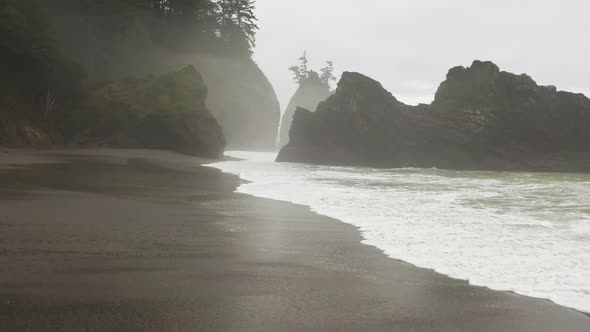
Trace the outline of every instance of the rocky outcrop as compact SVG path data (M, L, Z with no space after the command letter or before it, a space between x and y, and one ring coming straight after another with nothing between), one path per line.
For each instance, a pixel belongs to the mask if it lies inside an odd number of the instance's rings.
M238 58L220 55L215 55L199 52L176 53L154 47L148 52L135 55L142 58L141 65L134 65L130 63L125 69L119 64L111 70L121 76L111 76L110 79L120 79L130 75L141 76L155 73L162 74L176 70L182 66L192 65L201 73L209 92L206 103L210 111L222 127L227 140L228 149L237 150L274 150L280 117L280 105L273 87L263 72L252 59Z
M517 75L502 71L493 63L476 61L469 68L457 67L450 70L445 81L441 84L431 105L408 106L400 102L375 81L358 73L344 73L335 94L319 105L315 114L300 108L295 114L291 132L291 141L279 154L277 161L382 167L416 167L469 170L565 171L590 171L590 100L583 95L560 91L551 86L538 86L528 75Z
M274 150L280 117L280 106L273 87L259 66L249 56L237 56L203 48L178 49L167 47L154 41L151 35L151 10L146 13L135 13L134 24L126 28L125 32L112 35L104 31L99 20L89 20L85 12L62 10L50 10L58 39L64 47L65 51L77 61L84 65L90 82L116 81L131 76L161 75L189 65L193 66L201 73L209 91L207 106L223 128L229 149L240 150ZM180 32L191 36L191 31ZM122 12L117 15L127 15Z
M306 79L301 82L296 92L291 99L288 106L283 115L281 121L278 144L279 149L286 145L289 141L289 131L291 127L293 117L297 108L300 107L313 111L315 111L319 103L327 98L330 94L330 89L329 85L322 81L316 72L311 71Z
M102 85L94 88L85 102L80 112L74 115L67 125L66 143L71 146L95 147L140 148L168 149L188 154L216 158L222 157L225 146L225 141L221 127L206 107L207 88L201 76L191 65L181 70L157 77L129 78Z
M264 73L251 59L237 59L229 57L208 55L200 53L187 57L186 62L194 65L202 74L205 82L209 89L209 96L207 100L207 105L222 127L228 143L228 149L239 150L256 150L269 151L274 150L280 117L280 105L274 90Z

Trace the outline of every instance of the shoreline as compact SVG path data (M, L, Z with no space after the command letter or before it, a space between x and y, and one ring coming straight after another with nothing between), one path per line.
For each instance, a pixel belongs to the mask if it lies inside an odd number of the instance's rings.
M590 318L590 312L585 312L578 309L557 303L550 299L542 297L537 297L519 293L513 290L508 290L494 289L487 286L472 284L469 279L456 278L432 268L422 267L402 259L387 255L384 250L373 244L366 243L367 239L365 238L359 226L316 212L309 206L288 201L253 195L246 193L236 192L236 193L261 199L265 199L282 203L292 204L293 206L307 209L310 213L314 214L321 218L328 218L335 222L354 227L361 237L361 241L359 243L364 246L377 250L380 254L396 262L409 265L417 269L426 270L441 276L458 281L466 282L470 286L478 288L482 288L490 291L510 294L527 298L534 300L538 300L545 301L553 305L574 311ZM250 183L250 181L241 178L239 179L245 183ZM231 173L225 173L223 174L235 175ZM203 165L207 167L207 164Z
M0 297L11 303L0 302L0 330L84 329L95 330L114 328L129 330L267 330L288 329L306 330L493 331L586 331L590 323L587 315L545 300L476 286L388 257L378 248L363 244L358 227L313 212L308 207L234 192L243 179L200 165L206 160L148 150L142 158L134 151L104 151L65 160L60 165L32 164L23 168L0 168L0 180L9 184L0 193L0 208L5 214L0 220L0 278ZM43 224L54 225L48 228L38 228ZM146 157L143 162L129 162Z
M287 190L274 190L265 188L272 188L274 184L283 185L283 181L277 175L288 177L291 171L291 166L273 168L270 164L259 167L253 163L244 165L243 173L246 178L253 181L254 185L249 187L250 182L240 186L236 191L263 199L272 199L277 201L291 203L304 207L321 216L333 219L341 223L355 227L362 237L361 244L378 249L380 253L391 259L410 264L418 268L425 269L452 279L464 281L475 287L481 287L494 291L510 293L534 299L544 300L556 305L570 309L590 317L587 302L582 301L585 287L579 284L577 289L579 298L574 296L564 297L559 293L537 291L528 284L519 283L518 280L503 279L490 273L483 278L478 274L478 270L457 270L435 261L421 260L410 254L396 251L392 245L379 240L385 235L371 227L363 219L369 219L380 212L378 208L386 206L387 202L379 201L384 205L374 205L370 206L350 204L356 207L356 212L365 208L372 209L372 215L362 214L362 218L340 213L337 207L346 206L345 199L332 201L327 197L312 195L314 199L306 199L303 191L299 191L296 186L298 180L284 181ZM241 174L242 170L239 164L220 162L205 166L219 169L228 174L234 175ZM271 158L262 158L256 155L248 157L244 155L251 162L267 161ZM266 170L269 166L269 179L274 179L267 181L264 175L258 169ZM437 175L443 174L453 174L455 171L435 170ZM350 169L343 167L347 171L364 172L361 168L355 167ZM231 156L240 156L241 151L232 151ZM559 291L561 283L550 284ZM518 172L508 172L507 176L518 176ZM537 276L536 282L543 281L542 274ZM310 187L318 189L313 182L309 182ZM461 263L461 259L455 256L455 263ZM422 236L420 243L429 243ZM490 173L486 171L473 171L472 173ZM531 175L551 174L553 173L531 173ZM396 232L394 228L388 228L388 232ZM367 171L380 170L367 167ZM406 169L410 171L419 171L422 169ZM302 176L302 182L307 183L307 179ZM504 274L511 269L501 270ZM468 254L470 248L463 248ZM397 241L401 248L404 244ZM299 168L294 168L298 171L304 172ZM325 181L336 179L331 177ZM291 189L296 193L290 194ZM328 192L334 188L327 188ZM295 173L291 174L296 177Z
M364 235L360 227L355 225L317 212L310 206L302 204L294 203L290 201L265 197L247 193L238 192L239 186L236 189L235 193L244 195L260 199L270 200L280 203L285 203L305 209L321 218L327 218L338 223L349 226L354 227L361 237L359 244L377 250L381 256L382 255L396 262L409 265L417 269L425 270L450 279L458 281L466 282L469 286L488 290L494 292L506 293L511 295L520 296L534 300L545 301L553 305L574 311L590 318L590 312L585 312L578 309L557 303L550 299L542 297L536 297L519 293L513 290L505 290L495 289L485 286L472 284L469 279L464 279L453 277L442 272L440 272L432 268L422 267L402 259L387 255L384 250L373 244L366 243L367 239ZM242 183L239 185L250 183L252 181L240 178ZM222 173L235 176L235 174L221 171ZM217 169L204 163L203 167L211 167Z

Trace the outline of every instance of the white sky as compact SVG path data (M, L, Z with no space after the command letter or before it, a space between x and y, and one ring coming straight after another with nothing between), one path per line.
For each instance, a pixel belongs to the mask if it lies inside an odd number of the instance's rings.
M517 73L527 73L540 84L553 84L559 89L590 94L590 1L585 0L320 0L257 0L257 13L260 28L254 57L272 83L284 110L296 87L287 68L297 63L297 59L306 49L312 66L319 69L326 60L334 60L338 76L343 71L358 71L379 81L401 101L411 104L431 102L437 87L451 67L458 65L469 66L474 59L494 61L501 69Z

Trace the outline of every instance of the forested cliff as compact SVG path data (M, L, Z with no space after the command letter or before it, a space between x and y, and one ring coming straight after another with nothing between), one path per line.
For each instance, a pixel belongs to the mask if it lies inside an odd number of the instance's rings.
M1 6L2 15L12 19L0 22L0 33L10 36L1 46L0 53L14 65L3 69L4 81L21 80L24 84L15 107L2 107L0 111L2 115L4 132L13 132L3 136L0 128L0 144L31 145L31 139L22 136L24 121L37 123L34 127L50 136L45 144L55 144L76 136L76 123L67 123L73 113L81 113L80 108L89 105L83 101L110 82L124 81L131 77L146 80L152 75L158 76L176 72L188 65L193 66L209 93L201 94L199 84L192 87L219 122L230 146L258 149L272 149L279 117L279 106L272 87L264 75L251 58L257 28L253 0L105 0L99 1L65 0L44 1L36 0L6 0ZM26 85L40 72L46 72L47 82L39 82L35 92ZM42 62L42 69L15 60L22 53L31 55L32 61ZM33 112L50 113L40 117L20 116L26 102ZM32 45L26 38L32 38L42 44L28 49L22 45ZM14 98L15 93L2 93L2 100ZM32 68L30 77L22 76L23 68ZM202 109L199 101L193 108ZM49 81L49 79L59 81L59 85ZM190 80L178 80L187 85ZM78 144L80 140L65 143Z

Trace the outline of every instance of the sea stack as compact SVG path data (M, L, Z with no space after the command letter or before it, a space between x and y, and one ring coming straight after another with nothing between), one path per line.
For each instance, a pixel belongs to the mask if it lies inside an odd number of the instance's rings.
M445 81L441 84L431 105L408 106L400 102L378 82L361 74L344 72L335 94L319 105L315 113L299 108L294 117L289 144L280 151L277 161L338 165L348 165L378 167L415 167L468 170L555 171L590 172L590 99L581 94L559 91L554 86L539 86L528 74L517 75L502 71L492 62L474 61L470 67L455 67L450 70Z
M296 92L291 99L289 104L285 112L282 117L279 136L278 148L285 146L289 141L289 131L291 127L293 116L298 106L314 111L320 102L324 101L330 94L330 88L328 84L321 80L318 74L314 71L310 71L306 79L303 80L299 86Z

